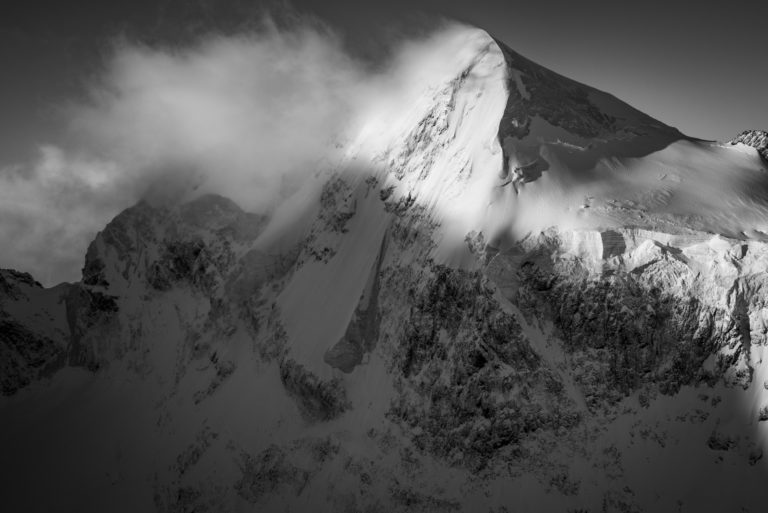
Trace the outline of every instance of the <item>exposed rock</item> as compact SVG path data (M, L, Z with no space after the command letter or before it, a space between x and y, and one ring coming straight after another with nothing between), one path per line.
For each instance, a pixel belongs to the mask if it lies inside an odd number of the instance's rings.
M42 288L42 285L38 282L28 273L21 272L10 269L0 269L0 295L14 299L19 299L23 294L19 286L20 285L25 285L32 287Z
M4 313L0 311L0 363L0 392L4 395L11 395L38 379L51 374L63 366L66 361L66 352L60 343L32 332L24 326L10 318Z
M206 275L209 256L204 242L200 240L174 241L167 244L161 257L151 265L147 278L150 285L156 289L163 291L169 290L175 284L181 281L185 281L205 289L212 287L211 279Z
M732 140L731 139L730 144L735 144L742 143L755 148L764 160L768 161L768 132L760 130L745 130Z
M402 393L390 413L421 433L414 438L418 445L453 463L476 467L485 465L492 454L521 443L527 434L541 429L556 430L564 426L570 428L579 422L579 416L562 392L563 386L556 374L546 367L523 335L521 327L511 315L501 310L492 290L480 273L470 273L435 265L423 287L409 290L410 312L401 332L393 362L401 378Z
M64 312L65 308L63 300L71 286L65 284L53 289L44 289L30 274L2 269L0 273L0 394L11 395L39 379L49 376L67 363L68 328Z
M390 492L395 504L405 508L407 510L411 510L429 512L439 512L458 511L462 508L459 503L446 500L426 494L416 490L408 488L394 486Z
M351 341L349 336L347 336L338 342L324 354L324 361L333 367L341 370L346 373L350 373L358 365L362 362L363 356L363 352L361 346Z
M274 445L254 456L247 454L242 455L241 471L243 475L235 485L236 492L244 499L253 504L258 504L264 496L272 494L280 488L285 488L288 493L298 495L306 484L309 478L309 473L291 464L287 459L283 450Z
M513 298L528 314L541 320L551 320L566 348L580 363L574 370L577 380L590 397L614 402L644 385L653 383L664 393L674 393L683 385L724 379L747 386L752 378L748 363L753 334L748 320L754 307L747 307L761 297L756 284L747 285L735 276L733 281L717 285L695 272L680 249L649 241L628 252L622 246L621 235L615 231L605 257L622 257L613 267L605 267L600 273L558 251L559 242L550 239L545 253L553 256L525 260L518 273L519 285ZM542 255L538 245L532 252ZM714 365L704 366L705 361L713 361ZM714 288L718 293L701 291Z
M219 436L218 433L213 432L210 428L206 427L196 436L195 442L189 445L176 459L176 466L180 475L184 474L199 461L202 455Z
M717 451L727 451L731 449L736 446L737 442L727 435L721 432L713 431L707 441L707 446L711 449Z
M102 337L107 333L113 336L117 336L118 322L117 313L119 309L116 298L90 289L79 284L70 288L66 300L66 313L70 331L70 341L68 351L68 364L74 366L82 366L92 370L98 369L100 365L108 362L110 358L122 353L122 345L112 343Z
M335 378L330 381L323 381L292 359L284 359L280 366L280 375L283 385L295 400L301 412L307 419L315 421L325 421L335 418L345 411L349 406L343 385Z

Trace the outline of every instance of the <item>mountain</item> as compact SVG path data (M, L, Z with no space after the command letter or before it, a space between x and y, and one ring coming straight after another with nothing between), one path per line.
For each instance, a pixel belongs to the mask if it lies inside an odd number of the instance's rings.
M0 350L2 365L0 493L12 511L762 511L768 499L765 452L768 423L768 363L762 362L768 335L768 169L755 148L746 144L721 144L687 137L609 95L546 70L478 30L460 30L445 57L452 71L436 77L400 116L372 121L337 167L314 175L272 214L256 216L220 195L193 195L177 203L142 201L115 217L88 247L81 282L45 289L26 273L0 271Z
M741 133L729 143L733 145L741 143L756 149L764 159L768 160L768 132L759 130L746 130Z

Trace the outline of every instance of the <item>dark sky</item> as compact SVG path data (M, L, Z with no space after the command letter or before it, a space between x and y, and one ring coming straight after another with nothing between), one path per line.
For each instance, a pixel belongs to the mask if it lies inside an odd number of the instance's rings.
M99 73L115 37L178 44L204 32L242 28L268 8L279 17L312 16L322 19L342 35L352 52L368 56L382 53L388 39L428 28L439 17L457 19L485 29L524 55L560 73L612 93L636 107L690 135L710 139L728 139L747 128L768 129L768 67L766 63L768 2L645 1L638 2L470 0L391 0L383 1L355 0L323 1L295 0L288 9L283 2L232 0L179 0L108 2L101 0L44 1L4 2L0 27L0 165L29 158L37 144L55 142L64 128L60 108L81 95L85 84Z

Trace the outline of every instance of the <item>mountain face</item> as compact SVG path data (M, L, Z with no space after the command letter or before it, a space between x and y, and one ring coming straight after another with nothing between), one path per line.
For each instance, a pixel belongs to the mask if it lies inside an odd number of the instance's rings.
M466 52L452 56L455 72L435 79L408 113L356 142L350 154L331 171L318 174L269 217L247 213L223 196L203 195L172 204L139 203L114 218L88 247L81 282L44 289L25 273L0 270L0 406L3 461L0 490L15 511L763 511L767 500L765 451L768 420L768 364L762 360L768 340L768 172L756 149L762 136L742 135L735 145L704 142L687 137L610 96L540 67L478 30L456 35Z
M768 132L760 130L745 130L729 143L733 145L741 143L756 149L764 159L768 160Z

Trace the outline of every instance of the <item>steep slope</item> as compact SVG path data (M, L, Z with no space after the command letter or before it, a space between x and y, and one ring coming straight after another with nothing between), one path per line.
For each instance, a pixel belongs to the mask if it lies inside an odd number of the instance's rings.
M65 308L62 303L68 287L64 285L53 289L45 289L28 274L9 270L0 270L0 365L2 369L0 376L1 391L3 395L9 395L63 366L66 360L66 350L69 340L69 328L67 324Z
M614 98L537 66L478 30L452 33L442 68L411 105L371 121L335 168L315 176L268 218L252 215L220 195L191 196L175 205L140 203L115 217L88 248L81 283L45 290L27 275L2 271L2 322L24 326L24 338L3 335L3 390L0 439L6 440L0 490L16 509L32 511L648 511L763 510L768 494L764 491L768 376L763 358L768 330L766 165L751 148L691 140Z

